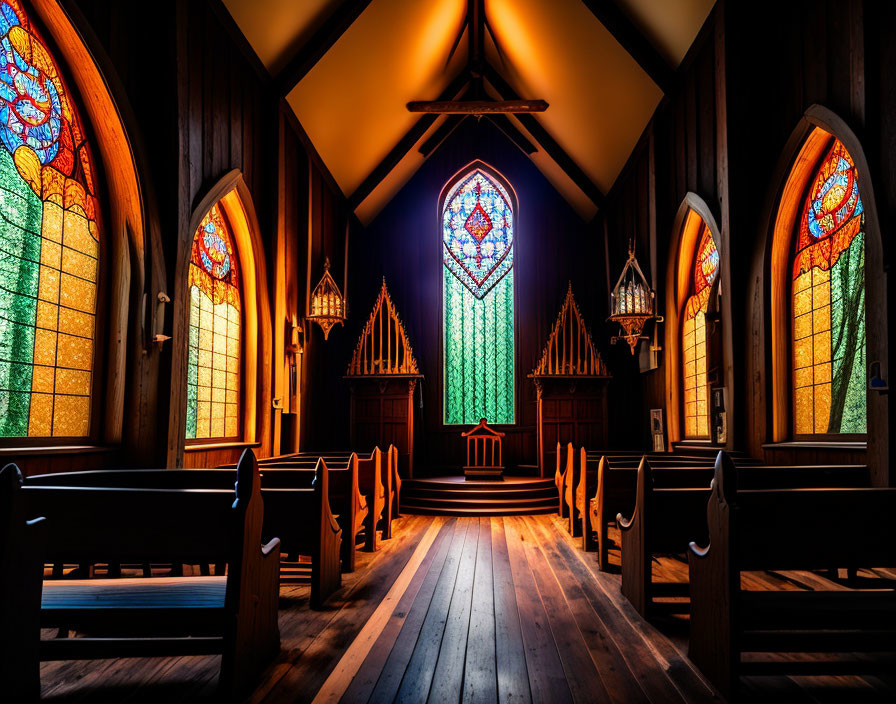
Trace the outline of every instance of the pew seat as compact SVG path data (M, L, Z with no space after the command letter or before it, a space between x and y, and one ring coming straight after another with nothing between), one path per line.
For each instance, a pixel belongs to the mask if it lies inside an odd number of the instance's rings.
M20 491L24 514L47 517L44 560L57 564L170 562L175 563L221 563L227 566L226 577L72 580L64 579L39 581L40 626L58 628L59 637L39 641L39 659L49 660L221 653L222 659L218 686L221 697L232 697L251 689L261 669L279 650L278 619L280 540L275 537L262 544L264 512L258 467L253 453L246 449L231 480L231 489L173 489L25 484ZM22 594L23 605L30 595Z
M722 456L716 466L706 510L708 538L703 547L692 541L688 549L689 580L691 588L689 657L726 698L736 696L741 675L786 674L850 674L892 672L896 640L896 591L889 580L869 579L812 591L751 591L741 574L754 571L831 570L835 568L891 568L896 566L896 489L846 488L745 490L739 488L741 472Z
M709 538L705 508L710 495L710 484L721 463L735 465L727 453L720 452L712 469L704 467L679 467L654 470L647 458L642 461L637 472L633 506L629 508L627 518L620 511L615 519L620 530L622 553L622 592L642 615L649 616L660 610L687 612L689 589L688 582L654 582L652 576L653 557L662 554L684 554L693 540L702 545ZM830 488L834 489L867 487L870 480L866 465L820 466L749 466L738 469L741 487L752 490L765 489L796 490L807 488ZM674 601L659 602L658 597L679 597Z

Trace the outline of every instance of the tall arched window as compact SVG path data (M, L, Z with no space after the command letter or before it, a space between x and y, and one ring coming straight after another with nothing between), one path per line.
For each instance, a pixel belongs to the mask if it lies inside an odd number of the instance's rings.
M850 155L839 140L832 139L811 178L793 236L793 262L791 275L793 406L793 429L796 436L866 433L865 354L865 271L864 260L865 218L856 168Z
M682 373L684 400L684 436L690 439L710 437L707 370L708 366L708 345L705 315L707 311L713 283L717 277L719 266L719 255L709 227L701 220L701 231L694 257L689 295L681 315L682 325Z
M92 155L82 123L57 63L19 0L6 0L0 4L0 234L0 437L84 437L89 436L94 364L101 225Z
M194 236L189 267L189 291L190 299L186 431L186 439L236 439L240 433L240 400L241 332L242 325L240 279L238 258L230 228L220 204L214 204L201 221Z
M443 362L443 419L446 424L470 424L485 418L492 424L510 424L515 422L514 259L515 252L514 231L515 200L510 185L493 170L479 161L460 171L446 186L440 199L440 224L442 232Z

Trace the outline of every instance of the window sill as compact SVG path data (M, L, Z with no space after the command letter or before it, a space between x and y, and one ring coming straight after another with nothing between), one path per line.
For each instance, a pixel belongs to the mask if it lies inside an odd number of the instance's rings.
M762 445L762 449L801 450L836 450L863 451L867 450L867 442L863 441L833 441L829 442L819 441L783 441L785 442L767 443Z
M25 456L48 455L89 454L110 453L116 451L118 447L85 445L55 445L51 446L0 447L0 456Z
M185 453L201 451L216 450L238 448L257 448L261 445L260 441L247 442L241 441L236 441L232 442L213 443L193 444L186 444L184 450Z

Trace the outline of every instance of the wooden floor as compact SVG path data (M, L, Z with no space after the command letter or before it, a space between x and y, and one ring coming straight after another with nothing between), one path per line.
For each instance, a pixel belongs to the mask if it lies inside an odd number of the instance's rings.
M641 619L619 593L619 575L598 572L592 555L584 554L556 516L457 518L408 516L401 518L394 537L376 554L362 553L356 573L345 576L344 585L320 611L309 610L306 584L281 585L281 654L265 672L250 702L461 702L720 702L683 654L686 643L686 620L663 623L664 633ZM43 699L54 701L175 702L214 700L219 657L184 657L48 663L42 667ZM771 677L745 680L743 694L748 701L803 702L852 702L895 701L893 682L867 677ZM658 571L673 576L680 567L672 560Z

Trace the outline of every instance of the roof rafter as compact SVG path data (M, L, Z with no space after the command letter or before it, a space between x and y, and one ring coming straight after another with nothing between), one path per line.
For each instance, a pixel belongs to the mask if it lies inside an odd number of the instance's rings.
M280 95L285 97L317 63L341 37L370 4L371 0L345 0L327 19L320 28L275 77L275 84Z
M428 113L420 117L417 121L377 166L371 172L349 197L349 202L352 208L356 208L392 171L441 115ZM440 96L439 100L450 100L456 98L459 93L467 87L469 79L468 73L464 71L453 80Z
M581 0L596 18L649 76L664 93L668 94L675 78L675 70L613 0Z
M523 113L515 115L522 125L532 136L540 147L547 153L594 204L599 206L604 198L604 194L590 179L578 165L562 148L532 114ZM504 79L491 65L487 63L485 73L487 80L502 98L506 100L519 99L518 95Z

